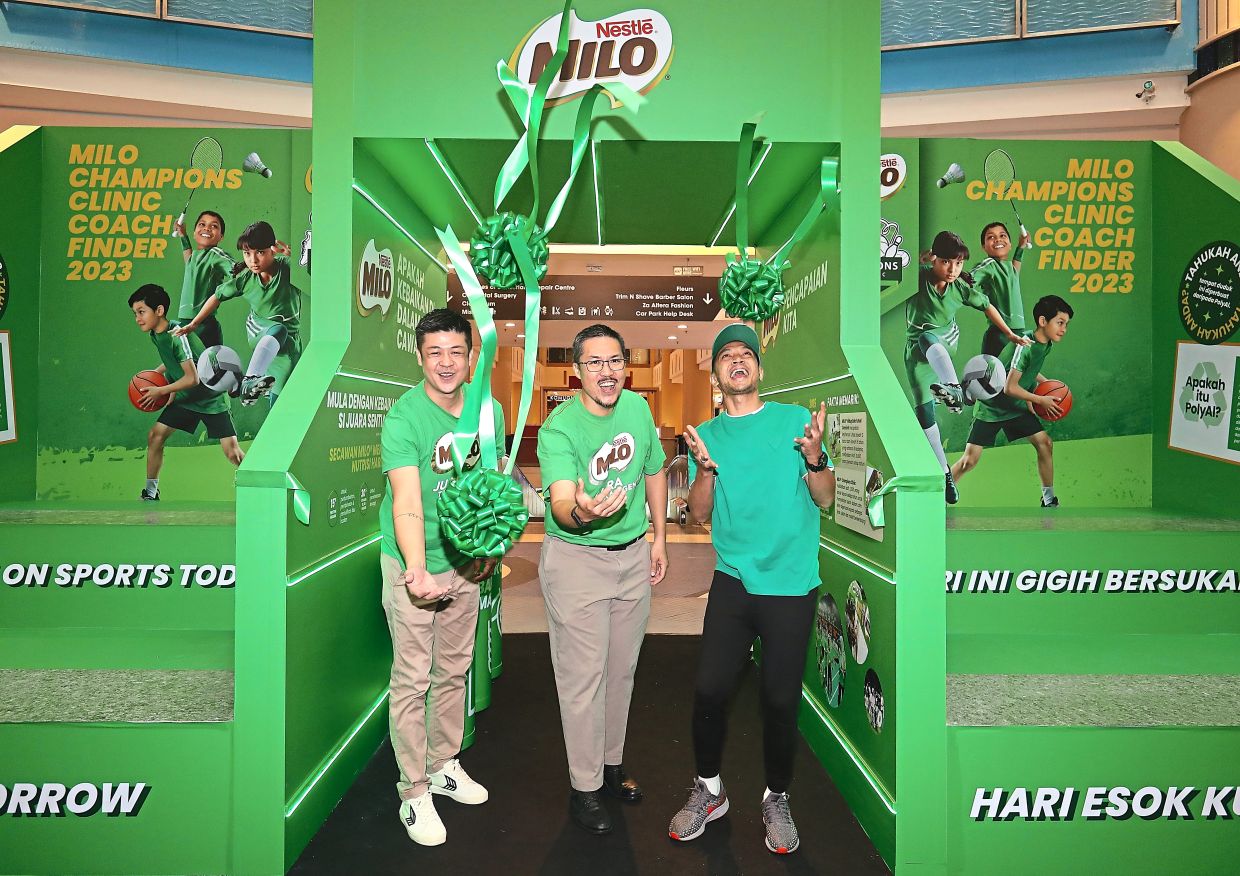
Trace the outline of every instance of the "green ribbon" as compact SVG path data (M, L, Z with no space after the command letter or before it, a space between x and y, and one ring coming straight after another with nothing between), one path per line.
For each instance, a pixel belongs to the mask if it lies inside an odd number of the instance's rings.
M618 81L593 85L579 105L575 123L568 177L553 201L542 226L537 223L540 194L537 148L542 126L547 94L567 57L572 0L566 0L558 34L556 50L531 92L503 60L497 63L497 73L502 89L522 120L524 132L502 167L496 182L494 202L495 213L481 224L471 239L471 259L477 272L496 288L512 288L520 278L508 240L510 232L520 231L529 250L538 281L545 277L547 270L547 237L559 219L586 152L596 99L603 92L609 93L613 105L625 105L636 112L647 99ZM533 203L527 217L501 209L503 202L528 167L533 193Z
M505 473L498 472L498 455L490 377L497 344L497 332L480 283L450 226L436 232L452 265L457 272L481 338L478 365L466 391L461 415L452 435L451 448L457 476L439 496L436 506L442 532L457 550L469 557L498 557L503 555L520 535L529 519L521 489L510 475L516 452L511 455ZM481 456L480 465L469 471L464 471L465 463L476 434ZM521 260L528 260L528 255L519 237L513 234ZM518 436L524 427L523 419L515 425Z
M908 476L896 476L885 482L883 486L870 497L867 504L867 514L872 528L883 528L885 524L885 514L883 497L902 487L915 485L920 486L923 478Z
M505 289L514 287L521 277L509 238L509 234L516 233L522 237L523 247L530 253L535 265L534 276L538 282L546 275L549 252L546 231L533 224L529 232L525 231L529 220L513 212L502 212L487 218L476 230L470 240L470 258L477 274L485 278L492 287Z
M495 470L477 467L450 482L436 503L442 531L452 545L463 554L473 557L502 557L524 530L529 516L525 507L521 489L511 477Z
M729 316L751 321L760 322L777 312L784 302L782 271L786 265L778 266L742 256L738 257L730 253L726 257L725 269L719 283L719 297L721 305Z
M515 466L532 399L537 360L541 310L541 297L540 278L531 253L520 236L519 229L509 233L508 242L526 289L525 306L525 341L521 396L519 401L517 419L514 429L514 438L505 472L511 476Z
M807 235L822 212L838 207L838 158L823 158L820 167L820 185L818 194L790 238L766 262L748 257L749 235L748 185L752 152L756 129L764 114L759 114L743 124L738 150L734 220L736 229L738 253L734 256L729 254L719 286L720 303L726 314L732 317L758 322L773 316L784 303L784 291L782 273L789 265L785 255Z

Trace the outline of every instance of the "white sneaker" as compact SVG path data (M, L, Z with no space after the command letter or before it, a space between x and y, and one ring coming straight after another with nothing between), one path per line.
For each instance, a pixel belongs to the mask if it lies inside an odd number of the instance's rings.
M447 762L441 770L428 775L432 794L442 794L458 802L471 805L481 804L490 798L487 789L472 779L461 765L458 759L454 758Z
M427 792L411 800L402 801L399 811L399 816L410 838L416 843L426 846L434 846L442 844L446 841L446 830L435 809L431 793Z

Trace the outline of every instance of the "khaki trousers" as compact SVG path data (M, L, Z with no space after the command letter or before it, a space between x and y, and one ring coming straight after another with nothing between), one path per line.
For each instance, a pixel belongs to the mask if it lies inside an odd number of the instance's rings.
M466 677L473 657L479 600L479 587L450 570L433 576L438 584L448 586L451 597L429 606L416 605L403 582L403 571L397 559L381 553L382 601L393 645L389 706L389 730L400 774L397 790L402 800L413 799L430 789L426 773L437 771L460 752L464 729L466 701Z
M636 665L650 614L650 543L643 539L618 552L573 544L547 535L542 545L539 574L548 620L550 645L572 787L582 792L600 789L604 764L621 764Z

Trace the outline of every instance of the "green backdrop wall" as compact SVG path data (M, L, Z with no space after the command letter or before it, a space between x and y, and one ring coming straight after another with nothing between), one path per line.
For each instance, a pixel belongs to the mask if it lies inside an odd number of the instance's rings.
M238 259L237 237L249 223L265 219L292 248L292 281L303 291L302 344L309 340L312 315L309 273L299 264L300 244L310 224L309 134L303 132L243 130L48 128L42 134L40 241L40 378L38 496L42 499L106 500L129 497L142 483L147 431L153 417L135 410L125 398L128 376L158 363L149 342L134 325L125 300L142 283L162 284L177 307L184 269L181 245L169 232L190 191L194 191L186 221L191 225L202 209L221 212L227 225L221 247ZM194 438L177 432L169 441L161 487L166 498L232 500L231 465L202 431ZM186 187L183 174L195 144L209 134L221 142L225 177L195 191ZM248 305L227 302L217 311L226 341L246 363L250 353L244 328ZM231 412L241 441L252 440L267 415L267 404L244 407L234 402ZM240 170L244 157L255 150L272 171L270 178Z
M13 404L6 414L16 431L15 440L0 443L0 467L7 474L0 485L0 501L28 501L34 498L36 488L37 416L40 394L39 366L40 268L40 227L36 217L41 215L43 200L40 171L43 133L37 130L0 152L0 166L11 203L26 205L28 210L0 210L0 257L9 281L3 302L0 306L0 331L7 332L10 347L13 390Z

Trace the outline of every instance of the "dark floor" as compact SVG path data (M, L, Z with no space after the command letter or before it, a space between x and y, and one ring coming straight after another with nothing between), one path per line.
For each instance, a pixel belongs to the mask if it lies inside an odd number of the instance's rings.
M491 800L473 808L438 796L435 803L448 831L447 844L431 849L410 842L397 818L396 771L390 746L386 741L292 869L292 874L465 874L486 873L608 876L612 874L887 874L887 868L804 742L790 799L802 840L799 851L780 857L766 851L759 802L763 789L757 691L751 670L734 703L723 775L731 801L731 811L690 844L673 842L666 835L670 818L687 797L693 774L689 726L693 667L697 660L698 638L685 636L649 636L644 645L630 717L626 764L645 789L646 800L634 807L607 800L617 827L610 836L592 837L570 823L565 815L569 786L546 635L507 635L504 640L504 675L495 682L491 707L478 716L476 743L461 758L469 773L490 788Z

